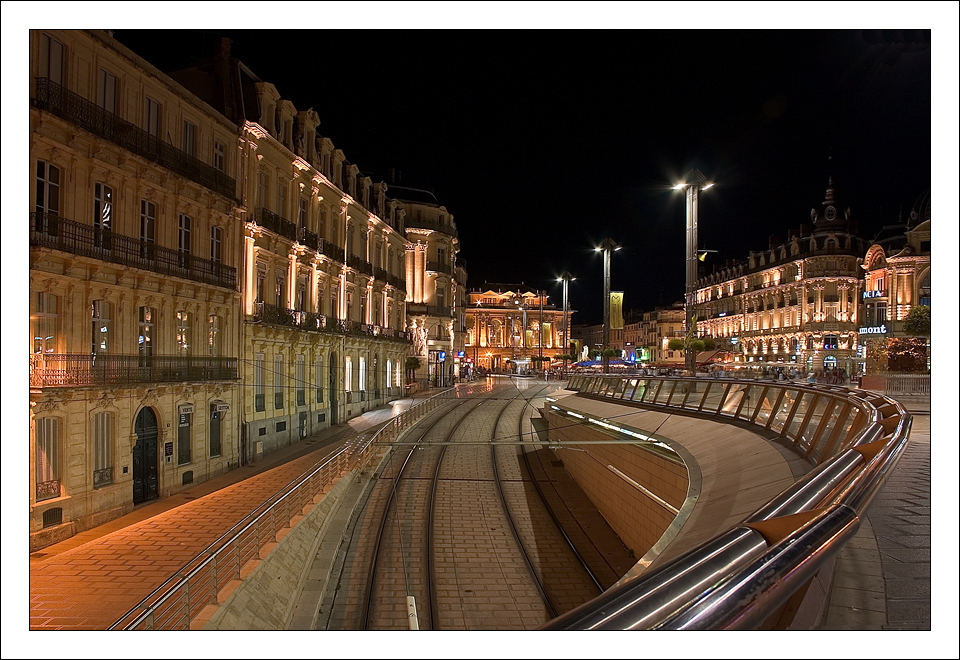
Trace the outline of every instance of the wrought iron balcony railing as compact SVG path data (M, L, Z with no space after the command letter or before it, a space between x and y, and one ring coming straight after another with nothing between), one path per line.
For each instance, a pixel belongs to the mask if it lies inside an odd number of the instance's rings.
M437 272L441 272L449 275L453 275L453 267L449 264L436 261L428 261L426 265L426 270L431 271Z
M223 172L176 148L144 130L56 83L46 78L37 78L37 97L31 101L37 108L47 111L120 146L137 155L152 161L213 191L231 199L236 199L236 180Z
M386 328L371 324L365 324L355 321L338 319L318 313L293 310L263 303L255 303L254 320L267 324L285 326L307 331L324 332L360 336L380 337L393 341L410 342L408 335L405 331Z
M183 253L172 249L59 217L55 214L34 212L30 216L30 246L40 246L159 273L232 289L236 289L237 284L236 269L218 262Z
M271 231L292 241L298 241L298 234L296 225L290 221L275 213L263 207L257 207L255 214L255 220L257 224Z
M356 255L351 254L347 256L346 265L362 273L373 276L373 265L369 262Z
M61 497L61 480L57 479L37 483L36 502Z
M63 387L97 385L123 386L144 383L235 380L238 376L238 362L236 357L198 357L76 354L30 354L30 387Z

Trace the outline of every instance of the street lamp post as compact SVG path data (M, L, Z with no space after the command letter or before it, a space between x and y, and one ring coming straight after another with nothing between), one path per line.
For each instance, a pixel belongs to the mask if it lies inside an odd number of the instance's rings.
M604 272L604 292L603 315L603 343L604 351L610 347L610 325L609 321L610 309L610 256L612 251L619 250L621 246L617 245L612 239L606 238L594 251L602 251L604 255L604 260L603 264ZM603 373L609 373L609 355L602 352Z
M568 306L568 286L569 282L576 279L568 271L564 271L557 280L563 282L563 353L567 354L569 347L569 329ZM565 357L564 362L564 373L567 368L567 362Z
M699 194L714 184L707 182L703 174L698 169L693 169L685 176L683 181L674 186L674 190L685 189L686 203L686 277L685 310L687 334L691 338L696 337L696 289L698 253L697 245L698 201ZM685 367L687 375L695 376L696 370L695 353L688 347L685 351Z

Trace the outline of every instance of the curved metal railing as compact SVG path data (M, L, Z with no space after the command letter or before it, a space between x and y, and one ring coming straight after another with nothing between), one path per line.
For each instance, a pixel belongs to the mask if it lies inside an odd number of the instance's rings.
M706 630L771 628L789 600L799 598L822 566L856 533L864 512L901 457L913 419L898 402L875 393L825 385L802 385L789 382L722 379L575 375L567 387L587 395L626 402L646 408L691 413L733 423L750 424L778 433L816 465L812 470L735 527L664 564L635 577L626 578L600 596L544 625L545 630L628 630L647 629Z
M290 484L286 486L213 542L173 576L162 584L110 626L108 630L189 630L192 621L207 605L217 605L219 592L233 580L241 580L241 571L250 560L258 559L267 543L276 542L278 532L289 525L316 496L332 485L351 469L363 469L387 448L380 443L394 439L411 424L449 399L441 399L441 393L422 400L391 420L368 438L362 436L319 462Z

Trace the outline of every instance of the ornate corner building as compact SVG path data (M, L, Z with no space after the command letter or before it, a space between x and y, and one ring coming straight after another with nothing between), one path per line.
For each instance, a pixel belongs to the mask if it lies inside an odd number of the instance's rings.
M457 258L460 248L459 238L454 218L430 191L392 185L388 188L397 198L396 203L403 217L406 240L405 270L408 286L406 294L407 330L413 342L413 356L420 358L421 364L417 380L427 380L432 386L441 387L452 384L459 375L459 353L462 349L462 292L466 279L465 265L461 262L458 267Z
M930 367L927 340L910 336L904 329L904 321L914 306L921 305L931 306L931 221L930 190L920 196L912 208L907 221L884 227L868 248L864 260L865 281L862 294L862 308L860 333L862 372L870 377L883 376L890 372L929 372Z
M550 303L546 294L523 285L486 285L486 288L469 292L466 310L466 326L465 352L475 365L494 371L509 371L508 360L515 365L514 370L528 368L533 358L544 357L555 363L557 355L565 353L563 331L564 327L563 310ZM573 312L568 309L566 322Z
M866 249L865 242L858 235L849 207L841 207L835 197L835 188L831 177L823 202L811 211L811 222L791 231L786 243L772 238L768 249L758 253L751 252L745 262L726 265L715 273L698 281L696 298L699 333L725 339L738 346L741 362L794 364L808 371L841 368L851 375L857 363L860 294L863 282L860 264Z
M242 392L238 378L241 351L238 276L242 260L243 228L238 222L235 173L238 126L101 31L53 30L30 32L30 250L30 547L43 546L125 513L135 505L238 466Z

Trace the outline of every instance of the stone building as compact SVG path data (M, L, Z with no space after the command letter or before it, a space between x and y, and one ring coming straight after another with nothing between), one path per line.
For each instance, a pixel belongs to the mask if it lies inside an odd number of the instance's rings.
M739 362L794 364L803 371L842 368L850 375L856 367L859 320L859 301L863 280L860 264L867 245L857 234L857 226L848 207L842 207L836 200L834 183L830 178L822 204L811 210L811 222L790 233L786 243L771 237L767 250L749 253L747 261L727 265L698 281L696 294L698 333L726 340L739 348Z
M406 273L403 258L411 246L403 233L403 210L387 194L386 182L375 183L330 140L317 131L320 121L317 111L299 109L272 84L264 81L230 53L230 40L222 39L212 60L169 74L212 103L238 125L239 226L243 229L242 304L243 458L251 459L383 404L401 392L404 363L411 346L405 328Z
M407 330L413 341L413 355L420 358L421 366L417 375L418 381L439 387L454 383L458 339L461 326L456 304L459 295L456 273L456 261L460 247L457 228L452 215L439 203L432 192L391 184L387 190L396 198L397 207L403 215L404 232L407 242L405 257L405 272L408 286L406 294Z
M471 291L468 296L468 304L466 310L466 326L465 353L478 365L486 369L503 372L541 369L536 358L545 357L544 366L558 363L555 356L565 352L563 345L563 309L549 302L549 296L524 285L485 284L483 288ZM567 310L568 317L574 312Z
M236 198L237 124L114 40L109 32L92 30L34 30L30 32L30 242L30 514L31 548L42 547L130 511L136 504L171 493L235 467L240 459L241 396L238 373L241 350L238 276L242 263L243 230Z
M862 293L860 335L862 370L870 378L884 378L889 372L929 372L929 356L927 350L927 339L910 336L904 329L904 320L915 305L931 305L931 230L930 191L926 191L915 203L906 222L886 227L874 238L866 252L863 265L865 281ZM866 381L865 386L880 386L879 382Z

